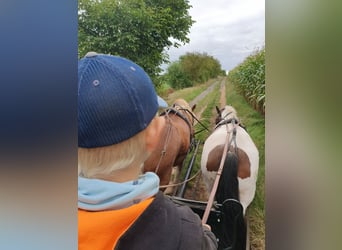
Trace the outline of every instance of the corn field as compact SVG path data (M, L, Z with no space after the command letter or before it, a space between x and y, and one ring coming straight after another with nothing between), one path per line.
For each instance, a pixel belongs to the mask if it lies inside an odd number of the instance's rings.
M265 113L265 56L265 48L264 48L255 52L251 55L246 58L243 62L231 71L229 73L228 77L230 81L234 84L239 93L245 97L248 102L252 105L254 109L264 115Z

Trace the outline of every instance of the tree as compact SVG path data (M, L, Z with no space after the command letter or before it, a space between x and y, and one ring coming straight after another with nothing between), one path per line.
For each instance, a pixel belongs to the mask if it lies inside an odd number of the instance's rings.
M167 68L166 78L165 76L167 82L172 88L176 89L180 89L192 86L192 85L191 81L189 77L184 71L181 65L178 61L174 62Z
M206 53L187 53L184 55L180 56L179 60L169 65L165 74L162 79L169 85L176 89L184 88L193 86L198 83L202 83L212 78L214 78L220 75L225 75L225 71L221 69L221 66L218 60L211 56Z
M78 16L79 30L78 34L79 44L79 56L82 57L89 51L95 51L101 53L123 56L135 62L144 68L147 73L152 77L161 72L160 64L168 62L168 56L164 51L172 46L177 47L190 41L188 36L191 26L194 22L188 12L190 8L189 1L185 0L110 0L79 0Z
M222 75L222 71L221 66L218 60L211 56L206 53L198 53L187 53L180 57L180 62L184 71L190 78L193 83L197 82L201 83L207 81L208 79L217 77L218 75Z

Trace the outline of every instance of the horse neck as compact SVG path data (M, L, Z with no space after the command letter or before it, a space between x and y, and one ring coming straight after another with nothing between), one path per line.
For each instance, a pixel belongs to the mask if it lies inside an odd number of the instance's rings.
M164 115L170 119L173 120L174 118L179 119L187 124L187 128L188 127L190 132L189 134L190 142L193 137L194 134L193 121L190 116L190 115L187 110L183 109L184 108L178 109L174 108L170 108L165 112L161 115Z
M183 115L185 119L186 117L186 123L188 124L190 131L191 138L194 134L194 119L192 114L190 110L188 109L184 109L184 108L180 110L179 110Z
M184 108L182 108L181 106L178 108L170 108L167 112L167 113L172 114L179 117L185 121L191 129L191 128L193 125L193 121L192 117L190 113L191 112Z
M181 109L180 108L179 113L180 111L187 120L191 127L193 126L194 121L193 117L191 113L192 112L187 109Z

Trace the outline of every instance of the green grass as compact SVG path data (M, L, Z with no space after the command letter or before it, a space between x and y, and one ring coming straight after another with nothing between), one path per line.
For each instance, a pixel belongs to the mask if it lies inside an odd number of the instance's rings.
M207 83L199 85L192 87L186 88L176 91L172 93L167 96L161 96L167 101L170 106L176 99L181 98L185 99L188 103L204 91L211 83L211 81L208 81Z

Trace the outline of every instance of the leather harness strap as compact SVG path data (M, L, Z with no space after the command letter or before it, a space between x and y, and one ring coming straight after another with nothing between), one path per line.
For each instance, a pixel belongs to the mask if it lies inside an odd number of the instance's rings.
M183 120L185 121L189 128L190 132L190 142L192 139L193 135L192 130L192 126L190 122L178 109L174 108L169 108L167 109L159 115L162 116L163 116L170 113L173 113L179 117ZM183 110L187 111L187 109L182 109L184 108L180 109Z
M235 118L229 118L231 119L223 120L222 120L218 123L216 125L214 129L214 130L218 128L223 125L227 124L232 123L233 120L235 120L236 124L237 125L241 127L242 128L247 131L245 126L242 124L241 124L239 120Z

